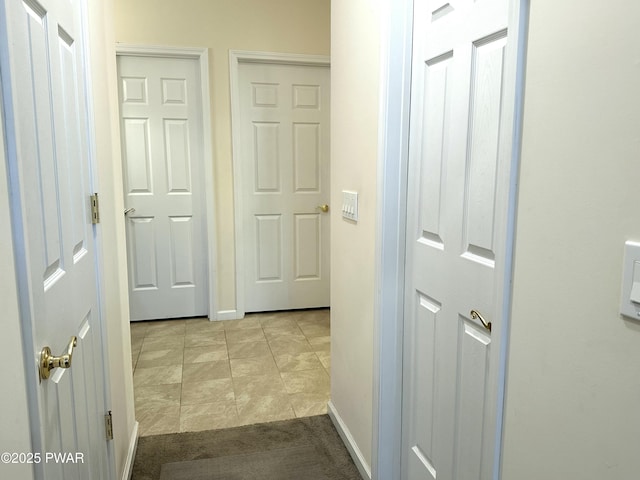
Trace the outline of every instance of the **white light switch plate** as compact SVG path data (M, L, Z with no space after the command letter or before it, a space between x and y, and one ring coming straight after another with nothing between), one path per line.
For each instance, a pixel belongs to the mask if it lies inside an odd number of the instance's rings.
M343 198L342 201L342 215L343 217L356 222L358 221L358 193L350 191L342 191Z
M627 241L625 244L622 286L622 292L620 308L620 313L628 317L640 320L640 243L631 241Z

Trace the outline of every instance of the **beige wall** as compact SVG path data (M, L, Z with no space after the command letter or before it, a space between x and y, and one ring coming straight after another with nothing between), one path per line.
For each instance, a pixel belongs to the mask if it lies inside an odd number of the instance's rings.
M115 0L116 10L116 42L136 44L205 47L209 48L211 105L214 151L214 167L218 257L217 262L217 287L218 305L214 307L215 311L236 310L235 287L234 226L229 83L229 49L330 55L330 0L187 0L181 1L135 0Z
M135 422L135 413L131 361L131 344L130 335L124 222L123 215L122 178L120 167L119 123L117 105L118 100L116 76L113 6L113 0L90 0L89 5L89 25L91 56L91 72L93 83L93 99L95 130L96 156L101 206L101 252L103 260L102 305L106 324L107 350L109 361L110 400L108 407L113 411L114 437L113 448L115 455L117 479L122 479L131 452Z
M331 307L331 359L332 363L331 402L351 435L365 462L370 466L372 443L373 340L376 218L379 69L380 5L378 0L352 0L347 2L334 1L332 5L332 75L331 173L332 205L341 205L341 190L357 191L359 195L359 221L355 223L342 219L335 207L331 220Z
M622 319L618 313L621 285L623 244L628 239L640 240L640 82L638 21L640 6L636 1L617 1L604 5L593 0L576 4L551 0L536 0L531 6L516 248L512 326L508 373L504 457L504 480L550 479L638 479L640 462L640 323Z

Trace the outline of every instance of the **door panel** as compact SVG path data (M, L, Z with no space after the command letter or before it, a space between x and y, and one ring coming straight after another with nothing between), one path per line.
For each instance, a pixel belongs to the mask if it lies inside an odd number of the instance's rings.
M434 438L433 429L435 421L434 415L436 411L436 362L433 354L435 350L436 332L441 306L438 302L418 292L415 304L415 313L411 316L413 323L407 326L413 339L413 344L410 349L411 353L410 361L415 365L421 365L420 369L414 369L411 373L410 387L411 391L406 393L413 399L420 399L421 405L415 412L414 422L421 427L414 431L414 444L411 448L411 453L407 467L408 478L429 478L435 480L437 474L433 461L435 454L435 443L440 443L440 439Z
M327 67L296 66L250 63L239 63L239 113L238 130L240 151L235 153L240 159L241 234L237 235L243 261L243 270L237 273L244 283L244 309L248 312L329 306L329 215L318 209L329 200L329 72Z
M458 368L457 394L456 419L457 425L454 461L454 478L469 479L478 478L478 472L483 472L483 442L482 433L485 428L483 424L488 415L486 410L496 406L486 404L488 389L490 361L490 349L491 339L484 328L480 327L470 318L460 315L459 321ZM487 457L489 463L493 461L493 457Z
M495 261L494 242L494 226L496 191L496 179L501 111L503 59L506 42L506 30L474 44L472 56L472 72L471 87L469 149L467 165L465 232L464 244L466 248L465 254L468 259L488 263L491 267Z
M127 216L128 253L131 320L137 320L201 316L208 314L206 243L204 196L202 134L199 85L199 67L197 61L188 59L140 57L120 55L118 59L123 145L124 194L126 207L134 209Z
M320 214L294 214L295 229L294 236L294 277L296 280L309 279L319 279L321 274L320 263L322 256L321 227L321 219Z
M280 181L279 148L280 124L276 123L254 122L254 136L255 188L254 193L277 192L281 192Z
M125 147L125 154L128 161L126 165L126 169L124 177L125 191L129 194L151 194L153 191L149 147L149 123L148 119L129 118L123 120L123 139Z
M128 250L135 252L133 256L135 258L135 262L129 265L130 272L130 277L133 281L131 287L137 290L148 288L151 289L157 289L158 283L156 264L157 253L155 241L154 228L154 219L138 217L130 220L128 240Z
M192 193L191 182L191 161L189 149L189 138L188 123L184 120L164 119L165 156L167 160L167 177L169 194L187 194Z
M171 253L170 257L171 265L171 285L176 288L181 286L190 287L195 286L194 258L196 254L191 247L194 243L193 234L193 219L190 215L185 217L170 217L170 223Z
M424 154L421 175L421 200L418 207L420 212L420 228L419 235L422 241L436 248L445 248L441 236L441 227L443 184L446 173L444 134L448 119L445 103L452 52L445 54L424 63L424 72L425 84L430 86L424 93L424 119L422 147Z
M318 192L321 184L320 177L320 125L316 123L293 123L293 144L294 192Z
M280 215L256 215L256 230L257 235L255 244L256 248L255 254L257 259L257 281L264 282L282 281L282 256L283 252L282 239L282 219Z
M83 462L71 463L42 462L34 466L37 478L58 479L110 479L110 464L104 427L106 378L105 373L106 355L103 349L97 288L95 233L89 209L89 196L92 190L90 139L84 57L83 18L84 2L77 0L64 2L27 0L23 2L3 2L0 6L0 42L7 47L0 59L6 124L8 161L12 194L12 216L23 329L33 353L26 369L31 391L36 395L32 416L34 452L79 452ZM78 337L70 367L53 369L49 378L38 381L37 368L42 348L49 345L53 355L60 355L68 349L71 336Z
M452 2L416 0L414 12L414 41L409 166L410 176L408 197L406 307L404 350L402 479L478 480L492 478L497 431L499 348L501 326L499 294L505 287L501 283L507 248L508 196L515 97L506 93L505 86L515 85L514 69L507 65L509 0L458 1ZM477 310L493 324L489 330L470 311Z

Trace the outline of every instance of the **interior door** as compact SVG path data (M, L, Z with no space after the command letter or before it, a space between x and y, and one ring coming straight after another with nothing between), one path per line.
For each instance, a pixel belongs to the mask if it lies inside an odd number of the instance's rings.
M41 458L33 458L37 478L56 479L107 479L111 477L105 430L105 366L97 288L95 230L91 222L90 199L91 185L87 93L84 58L83 1L24 0L0 3L1 64L9 171L12 194L12 217L25 350L33 353L26 361L26 374L30 383L33 449ZM41 380L38 373L43 347L50 347L52 355L62 357L46 363ZM46 455L67 453L73 456L55 459Z
M239 69L240 116L242 199L242 236L239 240L243 249L244 267L240 275L244 275L244 299L246 312L321 307L329 306L329 175L329 67L301 66L255 63L241 63Z
M203 149L200 98L199 65L195 59L147 57L120 55L118 61L124 188L125 199L130 308L131 320L136 320L204 316L208 314L207 285L207 256L203 177Z
M503 326L501 297L508 287L503 281L507 256L507 231L512 150L515 70L510 53L509 0L416 0L414 11L414 38L410 132L406 299L404 339L402 479L472 480L493 478L496 449L499 437L499 371Z

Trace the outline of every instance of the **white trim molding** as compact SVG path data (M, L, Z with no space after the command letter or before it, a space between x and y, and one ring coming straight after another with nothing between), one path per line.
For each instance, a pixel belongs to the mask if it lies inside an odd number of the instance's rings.
M237 320L243 318L243 315L241 315L236 311L238 310L219 310L216 315L216 319L217 321L228 320Z
M179 47L156 45L140 45L134 44L116 43L115 49L117 56L125 55L168 58L188 58L199 59L204 55L208 58L208 49L203 47Z
M328 414L338 433L350 454L359 472L364 479L372 480L371 470L357 444L346 425L337 411L334 404L329 400L327 407Z
M117 43L116 48L116 56L126 56L196 59L199 63L201 91L201 102L203 141L204 194L206 229L207 233L208 277L208 313L210 321L217 319L217 262L214 171L213 167L214 161L211 116L210 83L209 76L209 49L198 47L178 47L151 45L135 45Z
M330 57L322 55L314 55L287 53L278 53L254 51L234 50L229 50L230 62L230 66L235 65L236 75L238 63L256 63L277 64L307 66L330 66ZM233 78L237 79L237 75Z
M373 378L372 466L374 479L385 479L400 478L402 431L402 382L405 261L408 167L409 124L412 52L413 0L387 0L384 4L381 25L381 54L378 159L377 171L378 199L376 253L376 296L374 329Z
M240 163L241 140L239 135L240 127L240 95L238 86L239 76L239 64L244 63L256 63L303 66L330 66L330 57L322 55L314 55L235 50L229 50L229 65L230 85L232 149L234 194L235 250L236 306L237 318L243 318L245 314L245 301L244 276L240 273L244 271L244 256L241 242L244 236L242 217L243 209L243 204L241 192L242 182Z
M128 449L124 467L123 470L122 480L130 480L132 476L134 462L137 450L138 442L138 438L139 422L136 421L130 437L129 447Z

